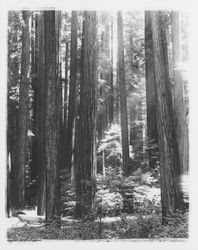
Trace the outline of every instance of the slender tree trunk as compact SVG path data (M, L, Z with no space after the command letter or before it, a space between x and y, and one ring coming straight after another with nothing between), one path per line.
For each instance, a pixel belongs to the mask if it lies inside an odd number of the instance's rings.
M19 94L19 117L18 124L19 122L18 132L18 136L17 157L16 161L18 172L16 177L17 179L17 184L15 188L16 207L14 208L21 209L24 207L25 203L24 199L25 191L24 175L25 171L25 167L27 163L27 142L28 120L28 110L29 110L28 106L29 102L28 98L30 79L30 11L23 11L22 14L23 21L22 36L22 48L21 71L21 80Z
M181 76L181 72L179 69L179 64L181 61L180 37L180 27L179 12L177 11L172 11L171 15L172 17L172 35L173 57L173 78L174 84L173 88L174 96L174 109L176 132L177 141L179 150L179 154L180 162L182 173L186 173L188 169L188 145L187 141L188 135L188 130L186 121L185 116L184 90L183 81Z
M65 62L65 81L64 96L64 122L65 132L67 129L68 113L68 102L67 98L68 94L68 68L69 52L69 43L70 42L66 41L66 47Z
M111 60L110 77L110 90L109 107L109 122L111 125L114 121L114 96L113 79L113 17L111 17Z
M56 71L57 91L58 91L57 96L58 100L57 101L58 123L58 129L57 127L58 135L58 141L57 158L57 162L56 171L57 177L55 185L55 211L54 215L60 215L60 190L61 186L60 185L60 181L59 172L64 162L64 148L63 127L64 123L63 118L63 110L64 108L62 96L63 95L62 88L62 80L61 59L61 22L62 18L61 15L61 11L56 11L55 14L55 23L56 43Z
M45 67L45 61L44 40L44 15L42 11L39 16L38 25L38 47L39 45L38 51L39 55L38 56L39 60L38 71L38 83L39 81L38 90L38 100L39 104L38 115L38 121L39 125L38 134L38 148L39 156L38 154L39 170L39 178L38 199L38 207L37 211L38 215L42 215L45 213L46 193L46 172L45 151L45 132L46 128L45 128L46 106L46 100Z
M112 110L110 106L111 102L111 68L110 59L111 61L110 54L110 22L109 14L106 12L102 12L101 17L101 23L104 29L104 30L101 35L101 56L105 58L107 66L109 67L107 67L101 71L100 75L100 79L101 79L107 82L101 86L100 85L99 92L99 98L103 100L101 103L102 107L99 114L98 113L97 121L98 127L97 125L98 137L100 141L104 136L104 131L108 129L110 124L110 116L112 119L112 112L111 114L109 113L113 111ZM105 92L106 86L110 86L110 90L108 90L108 96Z
M115 106L115 122L118 124L120 124L120 94L119 87L118 72L118 63L117 61L116 70L116 91Z
M58 124L59 117L58 116L58 86L56 70L56 44L55 15L55 11L44 11L44 27L45 49L45 80L47 85L46 88L46 119L45 126L46 124L45 139L46 165L46 219L48 220L59 214L59 210L58 206L59 202L58 185L59 187L58 158L58 141L59 137Z
M78 164L77 177L77 203L76 216L81 217L89 211L92 207L94 202L95 186L96 164L96 118L97 96L97 43L96 45L97 37L97 20L95 11L84 11L84 16L82 42L81 67L80 101L79 139L80 151L80 155Z
M145 65L146 87L146 93L147 115L147 134L150 142L152 143L156 143L157 141L157 126L156 111L155 92L154 81L155 83L154 62L153 49L152 42L152 38L151 17L151 11L145 11ZM156 160L154 157L155 152L151 149L150 148L148 149L149 165L151 168L154 167Z
M161 196L163 223L167 222L166 221L166 217L177 211L175 209L183 209L183 201L181 189L179 181L181 172L180 166L178 149L175 130L174 129L174 118L169 75L168 64L167 45L166 41L165 24L165 16L163 12L159 11L152 11L151 17L153 40L154 63L155 67L155 86L156 98L157 120L158 138L160 154L160 174Z
M110 31L110 17L108 13L109 12L103 12L102 19L102 20L104 27L104 31L102 36L103 40L102 45L102 52L105 57L108 61L109 59L109 68L102 72L102 79L106 80L107 84L110 86L110 90L109 91L108 96L105 102L104 123L103 124L104 128L103 129L105 130L109 128L110 124L111 124L110 119L112 120L112 105L111 107L112 99L112 89L111 70L112 67L111 62L111 57L110 42L111 36ZM102 87L105 88L105 86Z
M71 164L71 187L75 192L76 190L76 168L74 160L75 143L76 131L76 118L75 116L73 124L72 137L72 149Z
M105 166L105 152L103 149L102 154L102 164L103 174L104 179L106 175Z
M126 91L125 74L124 53L123 29L123 20L122 16L121 11L118 11L117 15L118 41L118 78L120 90L120 102L121 122L121 128L122 148L122 154L123 168L125 175L129 175L129 152L128 131L128 123L127 112Z
M33 38L32 39L32 46L31 44L32 50L31 55L32 61L31 59L32 83L32 88L34 92L33 102L32 107L33 105L33 113L32 130L34 135L32 138L32 154L31 173L31 180L35 179L38 175L39 169L39 165L38 158L39 160L38 153L39 155L38 148L38 128L39 130L38 123L38 112L39 108L38 103L38 57L38 15L35 16L35 21L32 13L32 27L34 34Z
M67 168L71 170L71 161L73 148L72 147L72 141L74 129L74 122L76 114L76 90L77 70L77 34L78 24L77 13L76 11L72 11L71 28L71 51L70 72L70 85L69 89L70 89L69 95L68 116L67 138L67 144L66 148L67 152Z
M63 131L64 143L64 147L63 151L65 151L67 147L67 136L68 118L68 70L69 52L69 43L70 42L66 41L66 45L65 60L65 75L64 92L64 99L63 103L64 107L63 118ZM66 169L64 168L67 167L67 163L68 153L63 153L63 161L62 169Z

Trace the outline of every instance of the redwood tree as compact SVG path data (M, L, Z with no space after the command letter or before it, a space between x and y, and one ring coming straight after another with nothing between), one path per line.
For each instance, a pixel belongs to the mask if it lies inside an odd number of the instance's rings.
M177 211L176 209L183 209L183 201L181 189L179 181L181 171L179 157L178 148L175 131L174 124L173 104L172 103L171 90L168 66L168 61L167 48L165 26L165 16L164 12L160 11L152 11L151 15L151 19L153 39L154 64L155 72L155 84L156 100L157 122L158 137L160 156L160 174L161 196L162 210L163 222L166 223L166 217Z
M45 200L46 191L45 193L46 183L46 178L45 157L45 119L46 105L45 98L46 100L45 68L44 37L44 14L42 11L39 16L38 25L38 63L39 61L38 68L38 121L38 127L39 125L38 134L38 151L39 173L39 177L38 198L38 207L37 211L38 215L43 215L45 210Z
M120 91L120 103L121 123L121 129L122 149L122 160L123 168L125 175L129 175L129 152L128 131L128 122L127 111L126 92L125 73L124 52L123 28L123 19L121 11L118 11L117 16L117 25L118 45L118 79Z
M93 206L95 189L94 186L96 171L96 121L97 87L97 22L96 11L84 11L84 15L82 40L81 63L81 74L80 91L79 134L79 156L77 174L77 198L76 215L80 217L87 213Z
M179 63L181 63L181 58L180 31L180 16L178 11L173 11L171 12L172 22L172 35L173 67L173 78L174 86L173 84L174 102L174 115L176 131L177 143L178 143L180 163L181 165L181 170L183 173L187 172L188 168L188 128L185 116L185 111L184 90L183 81L179 67Z
M16 149L17 151L16 158L16 163L17 173L16 177L15 196L15 208L20 209L24 207L24 196L25 192L24 181L24 177L25 167L27 163L27 140L28 124L29 100L28 93L29 95L30 73L30 11L22 11L22 19L23 23L22 26L22 45L21 68L21 79L19 93L19 102L18 125L18 145Z
M71 28L71 48L70 75L69 95L68 116L67 137L66 145L67 155L67 168L71 169L71 165L72 151L73 147L72 145L72 141L74 129L74 124L76 113L76 90L77 70L77 32L78 26L77 11L72 11Z
M113 77L113 17L111 17L111 54L110 58L111 60L110 65L111 63L110 72L110 89L109 106L109 122L111 125L114 121L114 94L113 79L114 75Z
M59 214L59 192L58 187L59 187L58 156L58 143L59 135L58 124L59 120L58 113L58 107L59 103L58 96L58 84L56 72L56 44L55 15L55 11L44 11L44 31L45 53L45 72L46 94L46 106L45 137L46 177L46 220L53 218L53 216Z
M145 66L146 88L146 93L147 115L147 133L149 140L149 146L157 142L157 127L156 112L155 91L154 85L155 81L154 64L153 47L152 42L152 38L151 17L151 11L145 11ZM150 167L154 167L156 160L155 155L156 151L151 148L148 148L149 165Z
M31 180L35 179L38 175L39 169L39 163L38 158L39 160L38 154L39 156L38 135L38 128L39 130L38 123L38 116L39 108L41 108L37 105L39 104L38 99L39 98L38 93L38 42L38 14L34 15L32 12L32 29L31 50L31 61L32 87L33 93L34 91L33 98L33 102L32 106L33 110L32 125L32 130L34 135L32 138L32 152L31 173Z

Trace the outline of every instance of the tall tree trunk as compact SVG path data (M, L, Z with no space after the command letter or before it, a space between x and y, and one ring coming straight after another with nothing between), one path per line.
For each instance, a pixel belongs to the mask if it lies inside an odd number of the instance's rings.
M179 12L177 11L172 11L171 15L172 19L172 32L173 66L173 78L174 84L173 88L174 96L174 109L176 132L177 141L179 150L179 154L181 169L182 173L186 173L188 169L188 144L187 140L188 136L188 129L185 117L184 89L183 82L181 75L181 71L179 69L179 63L181 62L180 35L180 27Z
M66 150L67 146L67 136L68 118L68 70L69 52L69 43L66 39L65 58L65 75L64 90L64 98L63 103L64 107L63 118L63 129L64 147L63 152ZM67 164L66 164L68 156L68 153L63 153L64 156L63 158L63 162L62 169L66 169L64 168L67 167Z
M121 11L118 11L117 16L117 22L118 42L118 78L120 90L120 102L121 122L121 128L122 148L122 158L123 170L126 176L129 174L129 152L128 131L128 123L127 110L126 93L125 72L124 55L124 51L123 30L123 20Z
M56 171L57 177L55 185L55 211L54 215L60 215L60 187L61 189L60 182L60 177L59 172L62 167L64 163L64 148L63 127L63 122L64 124L63 117L63 110L64 108L62 94L63 96L62 81L61 58L61 19L62 19L61 15L61 11L56 11L55 14L55 23L56 43L56 71L57 91L58 91L57 95L57 99L58 125L57 129L58 137L57 161Z
M110 73L110 90L109 107L109 122L111 125L114 121L114 96L113 79L113 17L111 17L111 60L110 64L111 62Z
M44 40L44 15L42 11L39 16L38 25L38 56L39 60L38 69L38 83L39 81L38 90L38 103L39 101L38 107L39 105L38 114L38 122L39 126L38 133L38 148L39 156L38 154L39 170L39 177L38 198L38 207L37 211L38 215L43 215L45 211L46 193L46 176L45 149L45 132L46 128L45 127L46 107L46 103L45 98L46 100L45 67L45 61Z
M66 45L65 62L65 80L64 97L64 123L65 131L67 131L68 114L68 97L67 99L68 95L68 69L69 53L69 43L70 42L66 41Z
M154 81L155 83L154 62L153 49L152 42L152 38L151 17L151 11L145 11L145 66L146 88L146 93L147 115L147 133L149 141L149 146L157 142L157 126L156 111L155 92ZM152 169L155 166L156 158L154 157L156 152L152 148L148 148L149 165Z
M179 180L181 172L179 160L179 156L177 143L175 130L174 127L174 118L169 75L168 64L167 45L166 41L165 24L165 14L160 11L152 11L151 15L151 19L153 39L154 64L155 68L155 85L156 101L157 119L158 139L160 154L160 174L161 196L163 223L167 222L166 221L166 217L177 211L176 209L183 209L183 199L180 185Z
M102 107L99 113L98 112L97 123L98 139L101 140L104 136L104 131L107 130L110 124L110 120L109 119L111 115L112 117L112 112L110 115L110 109L111 109L110 105L111 101L111 79L110 50L110 23L109 14L106 12L102 12L101 17L101 23L104 29L104 30L101 35L101 55L106 61L106 65L109 65L105 68L102 68L100 75L100 79L104 80L106 84L102 84L99 89L99 98L102 99ZM108 85L110 88L110 90L108 90L108 93L105 93L107 88Z
M28 106L29 102L28 98L30 79L30 11L22 11L23 24L22 33L22 48L21 71L21 80L19 94L19 117L18 124L19 122L18 132L18 136L17 157L16 161L18 172L16 177L17 181L17 184L15 188L15 195L16 201L15 208L19 209L23 208L25 204L24 197L25 192L24 179L25 167L27 163L27 142L28 120L29 107Z
M12 100L10 97L11 93L11 89L12 87L16 87L16 85L19 79L17 74L13 74L13 72L19 72L19 67L18 63L14 63L14 69L11 70L11 60L12 60L9 55L8 58L8 77L7 98L7 213L9 218L9 213L11 208L16 206L17 202L16 198L16 194L17 178L16 178L18 171L16 163L17 156L17 146L18 124L18 111L17 104L16 100ZM11 76L15 77L12 81Z
M33 105L32 130L34 135L32 138L32 154L31 173L31 180L35 179L38 175L39 169L39 165L38 158L39 160L38 153L39 155L38 148L38 128L39 130L38 123L38 108L39 110L38 101L38 14L34 17L32 13L32 29L34 33L34 35L32 38L31 45L32 49L31 54L31 61L32 81L32 88L34 92L33 102L32 107Z
M76 113L76 90L77 70L77 32L78 26L77 11L72 11L71 28L71 51L70 72L70 85L69 89L70 89L69 95L68 116L67 137L67 144L66 148L67 152L67 168L71 170L71 161L73 148L72 147L72 142L74 130L74 124Z
M97 20L95 11L84 11L84 16L82 42L81 67L80 99L80 110L79 131L80 159L78 163L77 178L77 204L76 215L82 218L83 214L87 214L92 207L94 202L95 186L96 164L96 118L97 96L97 28Z
M116 68L116 91L115 106L115 122L118 124L120 124L120 95L119 86L118 71L118 63L117 61Z
M47 85L46 88L46 119L45 126L46 124L45 139L46 165L46 220L48 220L59 214L59 208L58 206L59 202L58 185L59 187L58 158L58 141L59 137L58 124L59 117L58 116L58 85L56 71L56 44L55 15L55 11L44 11L44 28L45 50L45 80Z

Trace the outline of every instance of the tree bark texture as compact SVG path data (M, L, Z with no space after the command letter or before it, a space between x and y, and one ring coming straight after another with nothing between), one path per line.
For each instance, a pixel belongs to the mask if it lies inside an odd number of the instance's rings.
M64 108L63 117L63 133L64 143L64 147L63 151L66 150L67 146L67 136L68 118L68 104L69 106L68 99L68 71L69 53L69 43L66 39L65 56L65 76L64 91L64 95L63 106L64 104L63 110ZM65 169L67 166L67 161L68 155L67 153L63 153L63 161L62 169Z
M177 11L172 11L171 15L172 19L172 37L173 65L173 78L174 84L173 88L174 98L174 113L176 132L178 146L179 150L179 154L180 162L182 173L186 173L188 170L188 126L185 117L185 113L184 90L183 81L182 79L181 72L179 69L179 64L181 61L180 29L180 21L179 12Z
M20 76L19 72L20 64L17 56L11 58L12 52L12 47L14 42L15 45L19 39L19 24L18 29L14 28L16 32L12 33L8 33L8 40L10 41L8 44L8 76L7 99L7 176L8 174L7 183L7 208L9 213L11 207L15 208L17 204L16 188L17 184L17 177L18 171L16 162L17 158L17 150L18 144L17 140L18 132L18 101L11 98L12 94L12 88L17 86L20 80ZM8 18L8 23L11 27L14 24L13 13L9 11ZM20 14L16 12L14 16L18 16Z
M97 122L98 126L97 128L98 132L98 136L99 140L103 138L104 136L104 131L107 130L110 124L110 119L109 121L110 115L112 118L112 114L109 112L113 110L110 106L111 102L111 67L110 46L110 21L109 14L106 12L102 12L101 15L101 23L103 27L104 30L102 31L101 38L101 56L105 62L106 67L101 69L100 77L101 79L106 81L105 84L102 84L99 89L99 98L102 100L101 105L101 109L99 113L98 114Z
M72 141L74 129L74 122L76 114L76 90L77 70L77 34L78 24L77 11L72 11L71 28L71 51L70 72L70 85L69 89L70 89L69 95L68 116L67 137L67 142L66 146L67 154L67 168L71 169L71 161L73 148L72 147Z
M34 135L32 138L32 152L31 173L31 177L32 181L33 179L35 180L38 175L39 169L39 165L38 158L39 160L38 153L39 155L38 148L39 148L38 143L38 128L39 130L38 123L38 114L39 110L38 91L38 14L34 17L32 13L32 27L33 35L31 43L31 49L32 47L31 56L31 64L32 84L32 88L34 93L33 100L32 109L33 107L33 115L32 120L33 118L32 125L32 130Z
M152 11L151 15L151 19L153 36L153 48L154 54L155 76L156 105L157 113L157 120L158 138L160 154L160 173L161 195L162 210L163 222L165 222L165 218L175 212L176 212L176 209L183 209L183 200L182 195L181 188L179 184L179 180L181 172L179 160L179 156L177 143L175 130L174 127L174 117L171 93L170 78L169 80L168 61L167 48L165 28L165 17L163 12L159 11Z
M110 58L111 60L110 65L111 63L110 70L110 89L109 106L109 123L112 124L113 124L114 120L114 96L113 79L113 17L111 17L111 58Z
M65 79L64 96L64 125L65 131L67 130L68 114L68 97L67 99L68 93L68 69L69 53L69 43L70 42L66 41L66 45L65 62Z
M20 209L24 207L25 203L24 199L25 191L24 175L27 162L27 142L28 120L28 116L29 108L28 106L29 102L28 93L29 95L30 73L30 11L22 11L22 18L23 22L22 27L22 47L21 70L21 80L19 94L19 114L18 125L19 123L18 130L18 142L16 160L17 168L18 170L16 178L17 180L17 184L15 188L15 196L16 200L15 208Z
M157 142L157 126L156 109L155 88L154 84L155 80L154 65L154 58L153 53L152 38L151 17L151 11L145 11L145 66L146 88L146 94L147 116L147 134L149 141L149 145ZM148 148L149 165L151 168L155 166L156 158L154 158L155 152L153 149Z
M39 170L39 178L38 199L38 207L37 211L38 215L42 215L45 213L46 191L46 175L45 148L45 133L46 101L46 93L45 72L45 65L44 32L44 14L42 11L39 16L38 25L38 56L39 60L38 69L38 100L39 104L38 113L38 122L39 126L38 133L38 148L39 156L38 154Z
M58 86L56 70L56 64L57 60L56 55L56 41L55 18L55 11L44 11L44 24L45 58L45 71L46 93L46 120L45 124L46 128L45 135L45 142L46 164L46 220L52 219L52 218L59 213L58 208L59 201L58 186L59 181L58 164L58 137L59 139L58 123L59 119L58 114Z
M85 214L92 208L94 200L95 188L96 162L96 118L97 96L97 36L97 19L95 11L84 11L83 33L82 37L81 72L80 95L80 110L79 114L80 118L79 123L79 134L80 156L78 164L77 177L77 216L81 217Z
M122 148L122 158L123 170L126 176L127 175L129 174L129 152L128 131L128 122L127 111L126 92L125 73L124 52L123 30L123 19L121 11L118 11L117 16L117 20L118 50L118 78L120 90L120 103L121 123L121 128Z

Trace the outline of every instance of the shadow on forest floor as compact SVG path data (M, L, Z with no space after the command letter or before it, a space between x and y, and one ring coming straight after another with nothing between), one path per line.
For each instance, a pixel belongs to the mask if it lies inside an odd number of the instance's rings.
M76 221L69 219L65 219L61 221L61 225L58 227L55 225L49 225L47 226L43 224L37 225L20 225L14 227L10 227L7 234L8 241L36 241L49 239L60 240L83 240L104 239L108 240L113 239L136 239L140 238L144 239L179 238L188 238L188 215L186 214L179 219L172 220L170 224L166 226L161 225L161 217L154 214L149 216L131 216L131 218L128 216L124 218L120 217L112 218L105 218L101 223L97 221L89 222Z
M123 197L118 195L118 185L120 189L120 183L114 180L111 180L111 188L105 183L103 178L99 175L99 185L98 192L99 198L103 198L102 202L104 206L107 206L106 214L102 217L98 217L95 221L83 221L74 219L72 215L67 215L61 218L61 223L54 223L46 225L45 223L37 220L36 210L25 210L26 215L29 219L29 224L27 220L21 221L16 217L7 218L7 224L8 228L7 235L8 241L35 241L52 239L57 240L87 240L134 239L177 239L188 238L188 210L184 213L179 212L169 220L168 225L164 226L161 223L161 218L160 192L158 180L152 176L152 174L147 172L131 176L123 181L121 186L124 191L126 197L125 206L128 210L124 211L124 207L115 213L114 213L116 203L124 202ZM68 194L69 187L64 186L61 194L67 194L63 198L63 203L67 202L65 199ZM112 183L117 182L112 189ZM67 211L71 211L73 208L67 208ZM72 195L69 199L72 204ZM116 201L115 197L118 197Z

